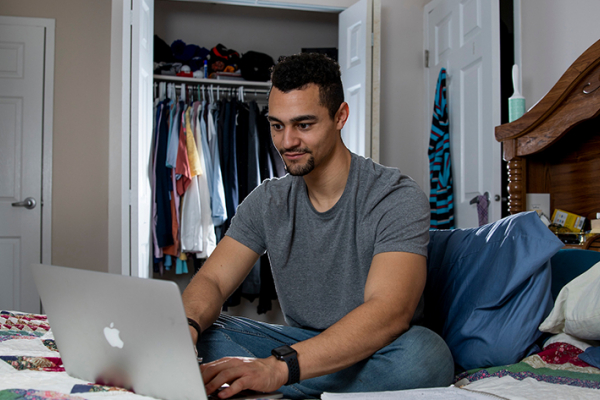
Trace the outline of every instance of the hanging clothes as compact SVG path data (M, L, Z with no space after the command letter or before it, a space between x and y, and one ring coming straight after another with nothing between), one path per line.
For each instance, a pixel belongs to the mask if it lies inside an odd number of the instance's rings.
M196 258L208 258L212 253L216 247L217 243L211 208L211 192L209 189L209 183L211 174L208 172L211 162L207 157L209 152L206 137L205 138L206 126L203 131L202 116L207 102L203 101L197 111L196 117L195 135L198 147L198 153L200 157L201 163L205 168L206 173L198 176L198 186L200 194L201 210L201 215L198 222L202 225L201 251L196 254Z
M186 108L185 117L185 125L186 147L187 152L190 162L190 183L186 190L182 200L181 233L181 242L182 252L199 252L203 251L203 246L202 239L205 233L201 221L202 212L201 195L199 185L199 176L206 176L202 161L199 155L200 148L197 147L192 126L192 113L194 106Z
M228 218L218 231L217 235L218 241L222 238L228 227L230 222L234 215L239 203L239 188L237 178L238 174L237 151L237 127L236 123L239 106L237 99L232 99L225 104L225 111L223 133L223 177L225 197L225 202Z
M270 128L270 124L267 118L268 109L266 106L261 112L261 117L258 121L259 135L261 146L267 151L270 162L272 166L272 173L271 177L282 177L286 175L285 165L279 152L274 145L271 137Z
M256 102L254 100L248 103L249 112L248 129L248 145L247 149L248 153L248 164L247 181L249 191L251 191L255 188L262 182L260 173L259 150L258 120L260 113Z
M430 167L430 201L431 215L430 228L435 229L452 229L455 227L454 218L453 185L451 162L449 128L446 81L446 69L442 68L439 74L436 89L434 100L434 106L428 154Z
M151 184L152 196L152 227L153 249L153 254L155 259L158 259L162 257L162 248L158 245L157 228L158 214L157 197L156 166L156 162L158 154L159 134L160 119L162 108L162 104L159 98L155 102L154 113L153 136L155 145L152 160L153 160Z
M168 118L169 114L168 103L166 99L162 104L160 115L160 121L158 129L158 137L156 163L155 171L156 175L156 196L157 214L156 231L157 245L162 248L173 244L172 227L172 216L169 192L170 192L171 182L170 170L166 165L167 142L168 134Z
M227 211L225 207L225 195L221 167L219 144L219 139L217 133L218 107L217 102L213 101L208 106L207 132L208 144L212 166L212 176L207 177L211 182L210 186L211 194L211 201L213 220L214 226L221 226L227 219Z
M175 171L178 176L177 181L177 190L180 197L184 194L191 182L191 175L188 155L187 152L187 142L185 134L185 111L187 110L187 106L182 101L182 112L180 121L178 150L177 159L177 163Z
M192 96L184 92L178 97L173 86L164 99L156 99L154 104L153 133L154 141L151 183L153 192L152 223L154 270L160 274L170 269L179 274L188 272L188 262L194 272L202 265L196 260L208 258L226 231L239 203L264 180L284 175L283 161L272 143L269 123L266 117L266 110L260 110L256 101L246 102L230 94L228 98L211 98L210 102L198 93L197 101L193 101ZM242 297L250 300L259 299L257 311L263 313L271 309L271 303L276 296L268 255L263 255L228 304L236 305Z

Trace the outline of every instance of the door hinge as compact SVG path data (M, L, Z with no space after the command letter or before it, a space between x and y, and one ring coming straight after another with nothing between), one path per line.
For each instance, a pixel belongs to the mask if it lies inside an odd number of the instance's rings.
M429 68L429 50L424 50L424 58L425 68Z

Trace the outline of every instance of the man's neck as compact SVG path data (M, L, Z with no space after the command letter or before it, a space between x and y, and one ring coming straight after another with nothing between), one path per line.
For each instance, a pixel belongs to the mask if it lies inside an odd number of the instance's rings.
M309 198L314 208L320 212L324 212L332 208L338 201L344 192L349 174L351 161L351 154L345 146L341 146L336 151L331 160L303 177L306 184Z

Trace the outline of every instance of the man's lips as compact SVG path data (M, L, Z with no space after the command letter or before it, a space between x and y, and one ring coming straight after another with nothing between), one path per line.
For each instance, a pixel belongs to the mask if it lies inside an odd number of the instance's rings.
M290 160L296 160L300 158L304 155L308 153L305 152L284 152L283 156Z

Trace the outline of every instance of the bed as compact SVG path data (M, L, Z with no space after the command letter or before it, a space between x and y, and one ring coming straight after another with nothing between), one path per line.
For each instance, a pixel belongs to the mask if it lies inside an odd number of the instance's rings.
M425 390L419 398L442 398L477 399L492 395L507 399L530 399L565 398L600 399L600 353L594 357L593 352L599 349L600 329L600 252L575 249L562 249L563 245L546 227L535 212L522 212L478 228L432 231L430 242L424 316L422 323L442 335L451 349L457 366L455 384L451 387ZM109 398L117 400L141 400L145 397L118 388L98 385L68 376L64 370L50 324L45 315L29 314L3 310L0 314L0 399L80 399ZM539 331L540 324L549 320L555 322L562 319L565 326L552 333ZM414 398L415 391L386 393L394 399ZM571 315L574 311L583 312L583 326L569 327L578 318ZM372 394L373 398L386 398L383 393ZM340 398L335 394L326 394L323 398ZM369 398L368 394L360 394L357 398Z

